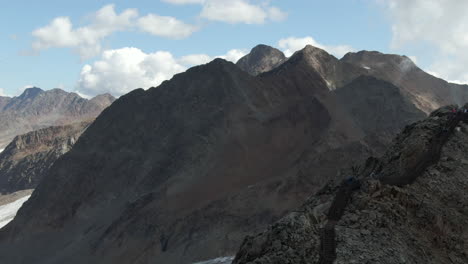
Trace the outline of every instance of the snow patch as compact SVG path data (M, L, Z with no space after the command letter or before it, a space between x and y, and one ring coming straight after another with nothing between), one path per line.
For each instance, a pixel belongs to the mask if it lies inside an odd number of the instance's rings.
M30 194L13 202L2 206L0 206L0 228L4 227L6 225L12 220L13 220L16 215L17 212L23 204L25 202L30 198Z
M192 263L195 264L231 264L234 259L234 256L229 256L231 257L222 257L210 260L200 262Z
M371 68L367 66L362 65L364 66L361 67L367 70L370 70Z

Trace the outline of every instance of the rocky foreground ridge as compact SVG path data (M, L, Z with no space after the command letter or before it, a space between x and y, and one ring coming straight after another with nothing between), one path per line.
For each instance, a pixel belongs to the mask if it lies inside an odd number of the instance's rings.
M54 126L30 132L22 135L16 136L10 144L0 154L0 193L12 193L20 190L31 189L35 188L48 170L59 157L69 151L84 131L92 121L86 121L63 126Z
M257 235L249 236L245 239L233 263L238 264L257 263L396 263L468 263L468 232L465 227L468 223L468 202L467 198L468 178L465 173L468 168L468 127L466 116L453 117L448 107L434 112L426 119L406 127L404 131L397 136L393 144L381 158L369 158L363 166L350 171L348 175L355 177L341 184L332 182L315 195L311 196L304 205ZM346 195L350 196L344 201Z

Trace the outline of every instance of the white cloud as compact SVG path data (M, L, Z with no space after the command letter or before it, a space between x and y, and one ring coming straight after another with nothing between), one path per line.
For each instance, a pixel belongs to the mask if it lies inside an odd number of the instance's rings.
M307 45L311 45L324 50L330 53L339 58L349 52L354 51L353 47L346 45L339 45L335 46L331 45L325 45L318 42L312 37L308 36L309 37L300 38L292 37L286 38L279 40L278 45L280 49L282 49L286 56L289 57L295 52L302 49Z
M106 5L90 16L92 23L85 27L74 28L72 23L68 17L56 17L49 25L35 30L32 34L35 39L32 45L33 49L37 51L43 50L55 47L72 48L84 59L92 57L100 53L101 49L101 40L117 31L121 31L129 29L132 25L133 21L138 15L137 9L127 9L117 15L114 9L114 5Z
M287 14L279 8L270 6L267 1L263 1L261 5L252 4L250 0L207 0L203 2L203 7L200 16L203 18L210 20L235 24L239 23L252 24L262 24L268 21L279 21L284 20L287 16Z
M181 57L179 60L180 63L187 66L191 66L203 64L204 64L209 62L214 59L208 55L204 54L191 54L193 55L189 55Z
M210 56L206 54L193 54L181 57L178 61L183 65L188 66L193 66L207 63L215 59L216 58L221 58L231 62L236 63L237 61L248 53L248 51L240 49L231 49L233 50L229 50L226 54L222 55L214 56Z
M172 17L166 16L160 16L152 14L147 15L138 19L138 24L141 30L154 35L175 39L180 39L185 38L189 36L198 29L197 27L183 22Z
M247 53L242 50L230 50L226 54L212 57L205 54L194 54L176 58L169 52L165 51L159 51L152 53L146 53L137 48L126 47L121 49L109 50L104 51L100 59L91 65L87 64L82 68L78 82L76 86L76 92L83 97L88 97L108 92L115 96L119 96L137 88L146 88L157 86L165 80L171 79L174 74L185 71L188 67L206 63L218 57L235 62L242 56Z
M189 4L202 4L202 10L199 17L214 21L231 23L232 24L242 23L249 24L262 24L268 21L282 21L287 18L288 14L279 8L274 6L270 6L270 0L255 1L258 3L254 5L251 0L161 0L165 2L178 5Z
M0 88L0 96L7 96L3 88Z
M138 9L127 9L118 14L115 11L114 5L106 5L96 12L89 16L90 24L82 27L75 28L72 23L69 17L58 17L52 20L50 24L37 29L32 32L34 39L32 47L35 52L51 48L72 48L83 59L87 59L101 54L101 44L102 40L114 33L120 31L130 31L138 28L143 31L151 34L163 37L178 39L187 37L197 30L197 27L187 24L172 17L150 14L139 18Z
M235 49L233 49L229 51L224 55L216 56L219 58L225 59L226 60L231 61L235 63L241 58L247 54L248 52L245 50Z
M416 56L408 56L412 61L414 64L417 64L418 61Z
M166 2L168 3L180 5L185 4L200 4L205 2L205 0L163 0L161 1Z
M468 1L446 0L415 0L411 1L403 0L385 0L380 2L382 2L385 10L389 12L392 23L392 33L393 35L391 45L392 49L398 49L410 44L413 45L423 45L435 48L431 53L435 54L436 59L429 68L430 71L435 72L444 79L453 80L458 80L462 82L468 82L468 75L466 72L466 65L468 65L468 30L468 16L466 16L466 10L468 10Z
M286 14L276 7L270 7L265 4L263 6L251 4L249 1L243 0L207 0L204 4L200 16L209 20L231 23L232 24L240 23L253 24L262 24L269 20L275 21L282 20L286 17Z
M178 63L173 57L171 53L162 51L147 54L136 48L121 48L123 49L110 50L104 51L100 60L93 63L93 65L85 65L82 69L78 83L77 90L84 94L93 95L107 92L119 96L137 88L147 88L158 85L163 81L168 79L177 73L184 71L186 68Z

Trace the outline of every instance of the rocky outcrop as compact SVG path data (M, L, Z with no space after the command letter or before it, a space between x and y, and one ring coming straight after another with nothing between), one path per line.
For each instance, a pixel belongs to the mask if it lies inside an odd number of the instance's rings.
M252 75L256 76L262 73L267 72L277 67L287 60L286 59L285 55L279 50L269 46L265 45L258 45L252 49L250 53L243 57L236 63L238 67Z
M468 249L464 242L468 234L463 228L468 222L465 211L468 207L464 199L468 182L463 175L466 169L465 154L468 149L468 124L460 123L461 129L454 129L455 123L452 115L443 111L438 111L430 117L407 127L395 140L393 145L380 159L370 158L356 173L361 184L361 188L353 192L348 205L341 216L335 219L330 215L332 204L337 200L340 190L335 183L331 183L315 195L311 196L304 205L257 235L246 237L233 263L318 263L327 236L336 237L336 263L466 263L468 259ZM420 161L426 159L426 154L441 158L425 164L424 169L418 170ZM439 139L449 140L439 142L442 148L437 149L437 153L432 153ZM401 181L401 176L405 176L409 179ZM399 179L396 183L388 179ZM334 230L329 235L326 230ZM333 229L328 228L331 223Z
M0 193L11 193L20 190L35 188L47 171L59 157L69 151L81 134L91 122L90 121L61 126L50 127L30 132L22 135L16 136L0 155Z
M89 100L82 98L75 93L69 93L59 89L55 89L44 91L39 88L28 88L19 96L11 98L7 97L0 98L0 149L5 147L15 136L46 127L62 125L83 121L95 118L104 109L112 103L114 99L111 95L107 94L97 96Z

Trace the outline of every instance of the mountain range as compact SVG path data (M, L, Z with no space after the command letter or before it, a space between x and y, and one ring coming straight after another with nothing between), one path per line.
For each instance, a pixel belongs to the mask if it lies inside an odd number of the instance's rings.
M351 166L362 163L370 156L382 156L392 143L394 136L408 125L425 118L429 112L442 105L456 103L468 97L464 86L449 83L425 73L406 57L366 51L346 54L340 61L319 48L308 46L287 59L280 51L261 44L236 64L220 59L190 69L149 90L137 89L119 98L90 124L70 150L51 165L29 200L25 203L14 220L0 231L0 263L188 263L235 254L246 235L259 232L297 207L332 181L340 181L347 175Z
M89 100L81 97L77 94L64 91L60 89L54 89L45 91L36 87L25 89L23 93L19 96L13 97L0 97L0 149L3 149L6 145L12 141L14 137L28 132L51 126L63 125L92 119L99 115L101 111L111 104L116 99L109 94L99 95Z

